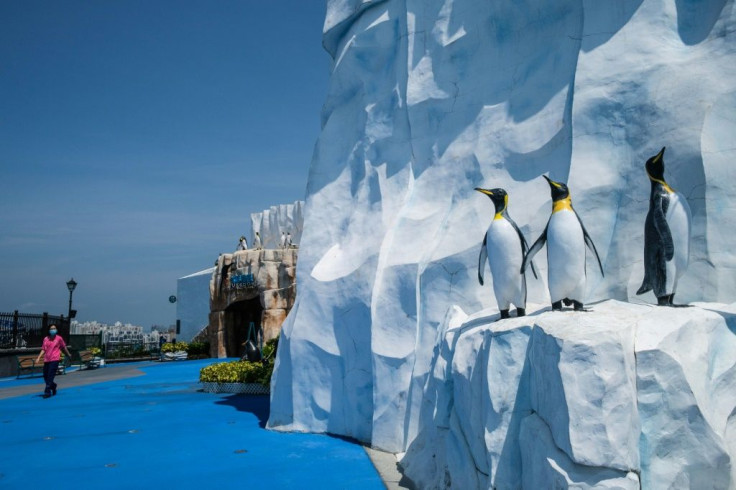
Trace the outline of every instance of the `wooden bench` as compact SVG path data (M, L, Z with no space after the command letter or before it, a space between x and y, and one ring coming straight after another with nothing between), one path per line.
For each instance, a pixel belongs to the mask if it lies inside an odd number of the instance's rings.
M80 365L80 370L85 366L89 369L94 367L98 367L98 364L94 363L94 359L95 357L90 350L82 350L78 352L79 358L78 360Z
M17 378L21 378L20 377L22 373L29 371L31 376L32 376L37 369L40 374L43 374L43 361L37 363L36 361L39 355L35 354L36 355L16 355L17 367Z

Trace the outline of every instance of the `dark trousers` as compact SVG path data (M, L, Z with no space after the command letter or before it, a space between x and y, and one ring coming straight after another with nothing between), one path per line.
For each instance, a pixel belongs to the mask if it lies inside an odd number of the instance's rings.
M56 374L59 363L59 361L44 362L43 374L44 380L46 384L45 390L45 394L51 394L51 391L56 389L57 385L53 382Z

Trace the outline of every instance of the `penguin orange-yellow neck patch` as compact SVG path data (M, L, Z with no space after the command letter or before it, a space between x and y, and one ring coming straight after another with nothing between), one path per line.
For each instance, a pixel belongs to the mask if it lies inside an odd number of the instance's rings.
M658 183L662 185L668 193L674 193L675 191L663 180L657 179L653 177L647 172L648 177L653 181Z
M504 205L503 209L499 212L495 214L494 219L495 220L503 219L502 213L504 212L507 207L509 198L507 193L505 196L504 194Z
M572 198L569 197L553 202L553 208L552 213L556 213L556 212L564 210L568 210L572 211L571 199Z

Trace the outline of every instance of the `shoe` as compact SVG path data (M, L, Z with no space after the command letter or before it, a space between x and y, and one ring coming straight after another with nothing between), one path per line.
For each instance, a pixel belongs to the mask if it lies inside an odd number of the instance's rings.
M52 395L48 393L45 393L41 396L44 398L48 398L52 396Z
M52 396L55 396L57 394L57 390L56 387L53 387L52 390Z

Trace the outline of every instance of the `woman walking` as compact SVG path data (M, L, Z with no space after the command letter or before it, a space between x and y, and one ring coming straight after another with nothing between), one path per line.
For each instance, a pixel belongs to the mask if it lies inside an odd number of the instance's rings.
M37 359L36 363L40 362L41 358L44 357L44 366L43 373L45 385L44 399L56 394L56 390L57 386L54 380L61 356L62 348L70 360L71 356L65 342L61 336L57 335L58 331L56 325L50 325L49 330L49 335L44 338L41 350Z

